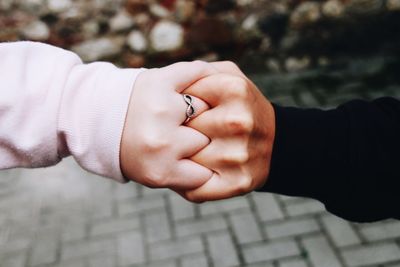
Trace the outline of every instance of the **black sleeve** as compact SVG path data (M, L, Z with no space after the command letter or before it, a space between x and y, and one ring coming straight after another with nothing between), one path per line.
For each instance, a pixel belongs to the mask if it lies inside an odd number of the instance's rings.
M400 103L397 99L387 97L378 99L372 102L358 100L352 101L340 106L336 109L325 111L317 109L305 109L274 106L276 117L276 133L272 157L270 174L266 183L259 191L271 192L288 195L314 198L325 204L327 210L345 219L360 222L367 222L391 218L400 219Z

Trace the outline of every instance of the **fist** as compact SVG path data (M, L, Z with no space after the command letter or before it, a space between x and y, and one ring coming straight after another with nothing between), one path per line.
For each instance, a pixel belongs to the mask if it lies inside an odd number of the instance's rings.
M201 98L208 103L211 109L207 110L196 118L188 123L189 126L209 137L212 142L191 158L195 162L210 169L214 172L210 180L198 188L178 192L190 201L199 202L228 198L247 193L261 186L265 183L268 176L275 132L275 114L271 104L251 81L241 72L237 66L229 62L221 62L212 64L220 73L209 76L197 82L184 92Z

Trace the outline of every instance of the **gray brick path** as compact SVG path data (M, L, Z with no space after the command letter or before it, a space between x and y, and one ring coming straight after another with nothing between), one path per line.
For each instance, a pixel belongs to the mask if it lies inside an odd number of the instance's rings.
M236 266L261 267L356 267L360 266L383 267L400 267L400 221L387 221L370 224L353 224L328 214L320 203L311 200L281 196L264 193L253 193L246 196L223 201L193 205L169 190L151 190L133 183L122 185L90 174L82 170L69 158L56 167L34 170L12 170L0 172L0 267L7 267L153 267L232 267ZM291 92L285 84L279 84L281 91L266 84L267 94L271 94L275 100L284 104L306 102L309 106L317 101L308 93L300 98L291 98ZM335 105L338 97L333 93L325 106ZM341 100L352 97L353 93L340 96ZM399 89L394 93L399 95Z

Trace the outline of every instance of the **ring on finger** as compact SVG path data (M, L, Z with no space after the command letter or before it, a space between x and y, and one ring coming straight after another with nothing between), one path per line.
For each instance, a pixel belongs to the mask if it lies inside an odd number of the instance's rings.
M193 97L187 94L183 94L183 98L185 102L188 106L186 110L186 120L183 122L185 123L189 122L196 114L196 110L195 110Z

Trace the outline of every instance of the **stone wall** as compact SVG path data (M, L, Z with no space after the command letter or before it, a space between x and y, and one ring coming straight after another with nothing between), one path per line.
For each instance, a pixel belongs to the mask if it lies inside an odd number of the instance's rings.
M400 48L400 0L330 0L326 1L288 0L195 0L125 0L1 0L0 5L0 41L33 40L45 42L75 51L86 61L109 60L124 66L135 67L164 65L171 62L194 59L213 60L229 59L237 61L248 70L269 70L275 72L291 72L314 67L336 64L355 57L375 56L398 57Z

